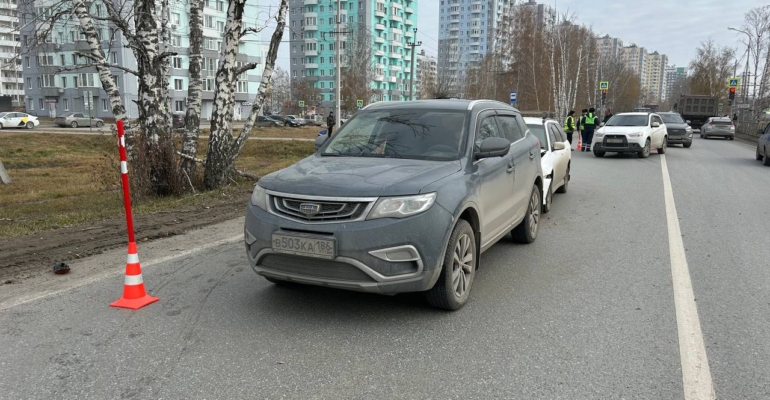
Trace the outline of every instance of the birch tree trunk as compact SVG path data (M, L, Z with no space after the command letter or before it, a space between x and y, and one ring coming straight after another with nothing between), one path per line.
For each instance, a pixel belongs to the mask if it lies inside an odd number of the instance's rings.
M161 117L163 120L163 126L166 127L166 133L172 132L172 113L171 102L169 94L169 83L171 66L170 59L161 59L155 61L159 63L158 68L159 74L157 82L159 99L166 111L161 113ZM169 0L161 0L161 11L159 41L159 52L163 53L167 52L170 47L171 41L170 17Z
M237 77L236 70L236 57L238 53L238 45L241 35L245 0L231 0L228 9L228 16L223 39L221 58L215 80L216 88L211 120L209 142L204 175L204 185L206 189L213 189L223 186L229 179L232 162L229 157L232 146L232 128L235 87Z
M181 169L188 176L192 176L195 170L196 162L191 158L196 156L198 148L198 139L200 123L202 98L202 80L201 73L202 69L203 25L202 17L204 0L190 0L190 34L189 81L186 113L182 147Z

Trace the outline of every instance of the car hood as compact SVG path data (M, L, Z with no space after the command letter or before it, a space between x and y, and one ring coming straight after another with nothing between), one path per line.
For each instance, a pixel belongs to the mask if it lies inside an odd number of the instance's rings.
M607 126L600 128L599 133L608 134L625 134L645 131L648 127L640 126L633 126L629 127L619 126Z
M675 123L677 124L671 123L667 123L665 124L667 129L681 129L683 130L689 127L691 127L685 123Z
M260 179L259 184L266 189L286 193L323 196L364 197L396 196L418 194L425 186L461 170L461 161L434 161L376 158L354 157L324 157L313 155L287 168L271 174Z

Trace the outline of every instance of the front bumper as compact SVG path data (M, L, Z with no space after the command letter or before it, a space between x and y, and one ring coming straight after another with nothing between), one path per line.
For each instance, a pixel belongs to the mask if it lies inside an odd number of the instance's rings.
M423 214L403 219L381 219L336 223L308 224L288 219L248 204L244 232L247 255L251 266L258 275L295 282L351 290L388 294L423 291L432 287L440 275L446 245L454 219L450 213L437 204ZM272 247L272 233L311 235L335 240L336 256L332 259L323 259L275 252Z
M692 142L692 135L690 134L691 135L681 136L669 136L668 139L668 143L671 144L691 144Z
M603 152L620 152L618 153L632 152L637 153L643 150L645 138L644 137L630 138L624 135L605 135L601 137L595 137L592 145L592 150ZM613 140L611 139L622 140L618 143L609 142L608 139Z

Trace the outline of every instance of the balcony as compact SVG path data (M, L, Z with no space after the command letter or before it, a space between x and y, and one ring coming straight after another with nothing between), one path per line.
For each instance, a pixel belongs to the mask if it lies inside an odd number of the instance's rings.
M392 71L401 71L402 69L402 67L397 65L392 65L388 68Z
M375 12L375 16L379 18L384 18L386 17L386 13L382 11L376 10Z
M397 81L397 77L392 76L387 78L387 82L394 83L398 82Z
M374 55L380 57L385 55L385 53L383 51L379 50L375 50Z
M394 2L393 1L392 5L394 8L403 9L403 7L400 3Z
M320 0L305 0L304 3L304 5L308 6L311 5L317 5L319 1Z
M319 68L319 64L317 63L308 63L303 65L306 67L304 68L309 69L317 69Z
M390 53L389 56L389 58L396 59L402 59L402 55L398 53Z
M382 75L375 75L374 77L374 81L381 82L384 80L384 76Z
M410 19L406 19L405 21L404 19L404 24L408 26L409 26L413 25L413 21Z
M399 15L391 14L390 16L390 20L398 22L403 22L403 20Z
M313 17L317 18L318 17L318 13L316 12L305 12L304 14L303 12L303 17L307 18L309 17Z
M54 87L42 87L44 88L40 88L41 92L41 94L45 97L57 97L64 92L64 88Z
M469 34L470 37L473 38L479 38L480 36L480 31L471 31Z
M318 30L318 26L316 25L306 25L302 28L307 31L316 31Z
M380 31L384 31L385 29L385 25L377 23L376 25L375 23L375 30Z
M405 7L404 10L405 13L409 14L413 14L413 9L410 7Z
M460 27L459 24L453 24L449 26L449 31L451 32L455 32L459 31Z
M413 38L414 36L414 35L411 30L407 30L404 34L404 37L409 38Z
M385 39L381 37L377 36L376 38L375 36L375 42L378 43L383 44L385 43Z
M304 53L305 56L318 56L318 51L316 50L305 50Z
M450 11L450 16L458 15L458 16L460 15L460 11L458 7L456 10L452 11Z
M400 29L396 28L391 28L389 29L391 33L396 34L402 35L403 33L404 32Z

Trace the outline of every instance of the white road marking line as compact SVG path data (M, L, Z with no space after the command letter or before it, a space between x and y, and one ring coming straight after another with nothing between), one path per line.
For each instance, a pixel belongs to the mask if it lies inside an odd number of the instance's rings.
M683 379L684 399L689 400L716 399L704 342L683 242L665 155L660 155L661 159L666 213L668 229L670 257L678 334L680 356Z
M89 278L73 282L64 287L47 291L33 293L23 296L5 301L0 303L0 311L2 311L21 305L55 295L59 294L109 278L117 276L126 273L124 269L110 271L105 271ZM239 235L209 243L199 247L149 261L140 265L144 269L176 259L185 257L202 251L222 245L238 242L243 240L243 233Z

